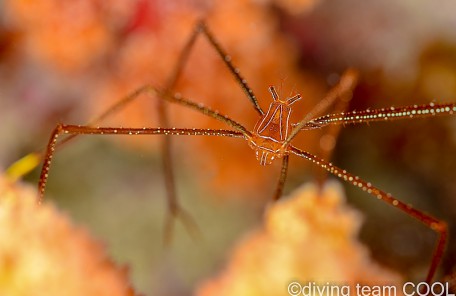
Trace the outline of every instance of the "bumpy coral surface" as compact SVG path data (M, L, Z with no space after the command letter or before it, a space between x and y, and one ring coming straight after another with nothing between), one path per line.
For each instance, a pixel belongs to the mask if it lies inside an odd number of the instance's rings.
M400 295L401 279L397 274L380 266L370 258L368 250L357 239L362 220L360 214L345 204L344 196L341 186L334 182L326 185L320 195L317 187L312 184L305 185L298 189L288 198L271 206L266 213L264 219L264 227L253 232L237 244L230 257L227 266L218 276L203 283L198 290L199 296L219 295L275 295L305 295L298 292L299 286L311 286L347 288L334 295L341 295L348 289L355 294L357 284L373 288L384 285L395 285Z
M49 204L37 205L35 191L18 184L12 184L0 177L0 295L16 296L27 295L47 296L60 295L76 296L85 295L102 295L119 296L134 295L128 279L126 270L118 267L106 255L104 247L89 236L87 232L72 225L68 218Z

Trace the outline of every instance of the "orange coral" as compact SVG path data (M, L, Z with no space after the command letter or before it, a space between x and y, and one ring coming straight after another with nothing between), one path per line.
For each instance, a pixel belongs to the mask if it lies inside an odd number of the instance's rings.
M85 70L97 58L106 54L113 41L108 26L100 16L103 12L102 7L93 1L80 1L64 3L59 1L42 0L40 1L8 1L5 6L7 15L10 15L12 20L18 29L25 32L25 43L27 52L46 63L66 71L74 71Z
M0 185L0 295L18 296L23 295L76 295L134 295L127 276L125 269L120 269L108 258L102 245L94 241L84 230L74 227L67 217L56 211L54 207L48 204L38 206L36 202L37 192L22 185L9 183L1 176Z
M288 295L287 286L293 282L299 283L303 286L309 283L338 285L340 286L349 285L351 290L356 289L356 284L367 285L394 285L398 288L402 278L393 272L381 267L370 258L367 250L357 239L359 229L361 225L361 215L346 205L340 183L331 182L326 184L320 196L316 185L308 184L296 190L290 197L271 206L265 214L264 228L257 230L241 241L233 251L227 267L218 277L208 280L199 287L197 294L201 296L218 295L264 295Z

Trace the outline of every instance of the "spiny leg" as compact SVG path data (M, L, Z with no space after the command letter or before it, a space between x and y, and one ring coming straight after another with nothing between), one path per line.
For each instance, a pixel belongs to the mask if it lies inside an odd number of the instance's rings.
M259 105L257 100L252 90L248 85L246 80L240 75L239 69L234 66L231 61L231 58L220 45L213 34L210 31L204 21L200 21L197 27L199 31L203 33L203 35L207 38L209 42L215 49L230 71L253 105L255 109L260 115L264 115L264 112Z
M207 107L200 103L196 103L188 99L183 97L179 94L171 94L159 91L161 90L149 85L144 86L142 91L147 92L153 95L156 95L160 98L165 100L194 110L221 122L229 126L235 130L243 134L246 139L251 139L252 135L244 126L225 115L224 115L217 111L211 109Z
M334 105L333 113L342 113L346 111L351 100L353 96L353 91L357 84L359 74L356 70L352 69L348 69L341 75L340 81L328 94L323 100L328 100L327 96L334 96L338 98ZM335 126L334 128L330 128L326 131L322 137L327 139L322 140L330 143L320 145L322 151L321 155L323 159L329 159L334 147L334 144L340 132L340 126Z
M239 132L228 130L200 129L188 129L166 128L125 128L97 127L70 125L66 125L58 124L52 133L46 149L45 155L38 186L39 196L39 204L43 200L52 162L56 148L59 136L63 134L70 136L75 135L196 135L213 136L236 137L243 137L243 134ZM198 228L190 215L185 211L178 207L174 208L173 218L176 217L180 218L190 234L194 235L198 234ZM165 227L165 244L170 240L171 222L173 221L168 220Z
M172 90L181 74L184 67L193 48L199 34L203 34L216 51L247 95L250 100L259 114L264 114L253 92L247 84L245 79L240 76L239 69L232 64L230 56L226 54L213 35L209 30L207 26L203 20L198 21L198 22L180 54L176 67L167 85L161 93L166 93L169 98ZM121 99L96 118L95 118L86 125L93 126L115 113L118 112L145 92L148 92L147 88L153 88L153 87L146 85L135 90L135 91ZM154 88L158 96L160 95L156 88Z
M177 63L172 74L165 87L165 92L168 93L173 89L186 63L197 38L200 33L207 38L210 44L214 47L216 51L235 78L255 108L260 114L264 113L258 103L252 91L239 73L239 70L233 66L230 58L215 39L214 35L208 30L206 25L203 21L199 21L180 53ZM180 211L175 188L175 183L171 152L171 138L165 137L162 143L162 148L164 175L169 211L169 215L167 225L171 225L172 217L177 215ZM39 160L44 156L39 152L35 152L30 154L13 165L9 170L11 175L16 175L15 179L26 174L39 164ZM109 108L99 116L86 125L92 126L95 125L107 117L119 111L137 98L144 92L144 88L141 88L125 97ZM161 126L170 127L166 106L162 100L158 100L158 107L159 121ZM76 133L59 142L59 147L75 138Z
M337 99L334 105L333 113L341 113L346 111L353 96L353 91L357 84L359 76L359 72L354 69L347 69L342 75L338 84L332 88L323 100L324 101L331 101L330 97L334 95ZM341 125L334 125L329 127L320 139L320 151L319 155L324 159L330 160L341 128ZM322 189L323 184L327 176L326 172L322 170L318 170L317 175L317 183L319 184L319 188Z
M7 170L7 174L13 178L16 179L23 177L37 167L41 162L45 156L45 151L36 151L28 154L12 164ZM117 102L110 107L101 114L92 120L87 123L86 126L94 126L108 117L119 111L139 97L147 91L144 86L137 89L131 93L122 98ZM55 148L60 148L66 144L73 140L79 135L74 134L67 137L55 145Z
M7 170L8 175L15 179L21 178L38 166L44 156L44 151L36 151L26 155L11 165ZM194 29L191 34L181 52L174 70L165 88L169 91L173 88L181 73L187 59L199 33L199 30ZM139 92L140 88L139 89L124 97L109 107L102 113L85 124L87 126L94 126L123 109L129 104L139 97L142 92ZM158 108L159 119L160 125L165 127L169 126L167 114L163 102L159 100L157 104ZM65 138L64 140L60 141L56 147L61 147L75 138L78 134L74 134ZM165 147L170 147L170 143L165 140ZM170 153L165 152L164 155L168 155ZM169 148L164 148L164 149L169 151ZM164 160L169 157L164 156Z
M357 176L351 174L344 170L337 167L332 164L309 153L301 150L295 147L291 147L291 152L298 156L309 160L320 167L339 178L367 192L373 196L397 208L420 221L428 227L437 233L439 237L433 253L431 264L426 277L426 282L430 283L442 259L448 235L448 227L446 222L437 219L414 208L410 204L406 204L396 199L390 194L383 191L374 186L369 182L364 181Z
M308 121L302 128L302 130L307 130L324 127L330 125L340 125L366 123L382 121L384 122L393 120L406 119L423 118L437 116L454 115L456 112L456 103L450 103L440 104L431 103L427 104L385 108L375 109L371 109L360 111L355 111L325 115Z
M174 128L162 129L153 129L149 128L135 129L131 128L127 129L121 128L98 128L90 126L72 126L58 125L53 132L45 153L43 165L38 186L39 192L39 202L41 202L43 197L47 180L49 169L54 152L58 145L57 140L58 136L63 133L69 133L68 137L74 137L81 134L147 134L147 131L158 131L152 134L179 134L182 132L191 131L187 134L197 135L202 134L208 135L229 136L243 137L247 140L251 138L251 133L245 129L242 125L233 120L228 117L201 104L196 103L184 98L177 94L172 95L149 85L140 88L121 100L121 102L127 102L132 100L142 94L149 94L166 101L184 106L220 121L235 129L237 131L217 130L179 129ZM188 229L189 233L194 233L198 229L190 219L191 217L180 209L174 207L175 212L172 214L181 218ZM170 236L169 233L171 222L168 218L166 225L165 242L169 241Z
M162 147L163 153L163 162L165 183L165 187L167 191L168 201L170 212L174 217L179 211L175 192L174 179L174 175L172 171L171 154L170 149L171 141L169 137L165 137ZM11 166L8 170L9 175L16 179L25 175L39 165L40 162L43 157L43 152L33 152L22 158ZM166 86L167 91L171 90L176 83L188 58L188 56L194 44L199 31L195 29L187 41L179 56L177 64ZM126 96L111 106L98 116L89 122L86 126L94 126L108 117L120 111L137 98L143 93L142 88ZM162 100L158 100L158 107L159 121L161 126L168 127L169 123L165 105ZM59 147L69 142L75 138L78 134L73 134L58 143Z
M176 82L181 74L190 53L194 46L196 40L199 34L203 34L228 68L246 94L249 99L259 114L264 114L253 92L241 75L239 69L232 64L230 56L226 54L213 35L209 30L203 20L199 20L196 25L195 28L186 43L178 59L177 65L167 85L166 84L168 93ZM23 177L39 165L44 156L44 151L37 151L28 154L11 165L7 170L8 175L16 179ZM122 98L111 106L101 114L86 124L88 126L94 126L110 116L120 111L140 96L144 91L144 85L133 92ZM59 142L59 147L72 140L77 135L72 135Z
M41 203L44 193L52 157L56 147L58 136L63 133L68 133L70 137L81 134L128 134L132 135L137 134L146 134L142 131L162 131L166 130L166 132L156 132L153 134L179 134L180 131L190 131L183 129L152 129L144 128L140 129L104 128L98 128L87 126L83 127L58 125L53 132L45 154L43 166L38 187L39 191L39 201ZM179 104L197 111L205 115L225 123L237 131L223 131L211 130L215 135L224 136L230 136L243 137L247 140L251 138L251 134L240 124L226 116L203 105L195 103L176 94L172 95L161 91L151 86L147 85L132 93L127 98L133 98L143 94L147 93L172 103ZM190 215L185 212L174 204L172 210L172 218L176 216L182 219L189 232L195 234L198 230ZM172 219L167 218L165 228L165 243L169 242ZM200 133L194 132L189 134L197 135ZM211 134L210 129L205 134ZM199 131L195 129L191 131Z
M210 45L214 48L219 56L228 68L242 88L258 113L264 114L253 92L246 82L246 81L240 74L239 69L234 66L231 61L231 57L225 53L224 49L219 44L212 33L211 33L203 20L199 20L192 33L180 54L175 70L165 88L165 92L171 92L181 74L196 41L197 37L201 34L208 40ZM125 97L105 111L103 114L94 120L89 125L95 124L115 112L116 112L135 99L138 96L133 94Z
M164 170L165 187L167 194L169 208L169 212L174 217L179 211L175 189L175 185L171 152L171 137L165 137L162 143L163 166ZM181 74L190 53L200 32L198 28L201 25L198 23L182 49L173 72L164 89L168 92L172 90ZM120 111L136 99L143 93L141 88L118 101L86 125L90 126L94 126L108 117ZM17 172L15 175L25 174L39 164L39 160L44 156L41 152L34 152L19 161L11 167L10 171ZM158 100L158 110L160 126L169 127L169 120L165 104L163 100ZM59 142L58 146L62 146L75 138L78 134L74 134ZM35 160L30 162L30 159Z
M260 114L264 113L259 105L253 92L239 73L239 70L232 65L231 59L224 51L215 38L213 34L212 35L203 21L199 21L180 53L175 67L163 91L167 93L171 92L177 82L188 59L190 53L193 48L197 38L200 33L208 39L210 45L214 47L216 51L235 78L255 108ZM164 178L170 216L167 219L167 225L171 225L173 216L176 216L180 211L176 193L171 150L171 137L165 137L161 147L163 159ZM10 175L15 175L15 178L26 174L39 164L39 161L43 156L41 152L35 152L20 160L9 169ZM92 126L95 125L104 119L120 110L140 96L145 91L144 87L123 98L109 108L99 116L86 125ZM158 106L159 122L161 126L170 127L167 109L163 101L159 99ZM76 133L59 142L59 147L75 138ZM170 226L166 229L171 229Z
M151 85L144 85L133 92L121 100L121 102L131 101L139 96L144 94L148 94L162 100L186 107L219 121L231 127L241 134L246 138L251 138L251 133L243 126L239 123L225 115L208 107L204 106L204 104L194 102L187 98L182 97L179 93L173 94L159 89ZM86 126L87 128L94 126Z
M191 217L184 211L180 208L177 196L174 168L172 157L172 141L171 137L164 137L161 143L162 159L162 163L168 207L167 217L165 223L165 244L167 244L171 241L172 235L174 218L180 215L184 219L191 220ZM181 51L174 69L165 86L165 91L170 92L173 90L182 72L198 36L198 30L194 29ZM170 124L167 106L163 100L158 100L157 105L159 121L160 126L167 128L170 127Z
M248 97L253 104L255 108L260 114L264 113L259 106L256 98L244 79L240 75L238 69L234 67L229 56L224 51L215 39L208 29L204 21L199 21L192 32L179 56L175 69L170 78L163 92L169 93L171 92L180 76L197 39L198 35L202 33L207 38L209 42L216 50L221 59L222 59L248 96ZM100 115L91 121L86 125L93 126L100 122L106 118L118 112L139 97L139 95L143 93L144 86L137 89L130 94L122 98L106 110Z
M246 80L242 78L238 70L231 62L231 58L225 52L208 29L204 21L199 21L181 51L173 72L164 89L165 92L171 92L177 82L188 59L190 53L193 48L198 35L201 33L207 38L210 44L214 47L216 51L235 78L238 83L244 91L255 108L261 115L264 113L259 105L255 96L247 84ZM165 137L162 143L162 148L164 176L170 217L167 219L169 226L172 222L172 217L176 215L179 211L179 206L177 198L171 151L171 137ZM170 127L166 104L162 100L158 100L158 106L159 122L161 126ZM139 95L128 97L109 109L91 124L95 124L112 113L124 106ZM72 139L67 138L67 141Z
M59 136L63 134L71 136L72 135L186 135L238 137L244 137L244 135L240 132L229 130L201 129L161 128L134 128L112 127L96 127L76 125L70 125L58 124L52 133L45 152L44 162L42 167L38 187L39 195L39 202L41 203L43 199L49 171L56 148Z
M216 51L244 91L256 110L262 115L264 113L259 105L255 96L247 84L246 80L242 78L238 70L231 62L231 58L225 52L216 40L214 36L208 29L203 20L200 20L195 27L190 37L181 51L176 65L173 72L164 89L168 93L173 90L193 48L197 38L200 33L208 40L210 44ZM172 141L170 137L165 137L162 143L162 148L164 176L169 208L169 215L167 219L167 228L168 232L172 231L173 217L180 213L180 208L177 199L171 148ZM161 126L170 127L167 107L164 101L158 100L158 107L159 121ZM171 234L166 236L170 238Z

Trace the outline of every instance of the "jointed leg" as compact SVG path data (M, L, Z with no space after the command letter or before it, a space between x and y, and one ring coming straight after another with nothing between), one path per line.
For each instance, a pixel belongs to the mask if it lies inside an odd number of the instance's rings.
M213 35L209 30L204 22L205 21L199 21L180 54L175 68L167 84L164 89L167 93L171 92L180 76L198 36L201 34L206 37L210 44L216 51L245 92L259 114L264 114L261 108L258 104L257 100L249 86L247 85L246 80L241 77L237 68L232 64L230 56L226 54ZM138 90L120 100L108 109L102 114L90 122L88 125L94 125L100 122L109 116L119 111L138 97Z
M322 101L332 101L331 97L337 98L337 100L334 104L334 108L332 113L342 113L346 111L351 100L353 96L353 91L356 86L358 79L358 72L352 69L349 69L343 73L339 84L334 87L325 97ZM334 126L330 127L322 137L328 138L329 143L326 145L324 144L320 145L323 153L321 155L323 159L330 159L330 156L334 147L334 144L338 135L340 131L341 126Z
M233 66L230 56L226 54L213 35L208 29L206 25L203 21L199 21L184 47L178 59L177 65L170 79L165 88L165 92L170 92L174 86L179 77L191 51L199 34L203 34L216 51L247 95L254 107L260 114L264 114L258 103L256 98L244 79L240 75L238 69ZM42 151L37 151L29 154L17 161L8 168L8 173L14 178L19 178L25 175L39 165L39 162L44 156ZM145 92L143 86L132 93L124 97L110 107L103 113L86 124L88 126L95 126L106 118L120 111L136 99ZM59 142L59 147L73 139L77 135L72 135ZM167 113L159 111L160 114L165 114Z
M282 195L285 182L287 175L288 167L289 155L285 155L282 160L282 165L279 180L276 190L273 197L273 201L277 201Z
M209 30L206 24L202 21L200 21L197 26L197 30L201 32L207 38L210 43L215 49L228 68L251 102L256 110L260 115L264 115L264 112L259 105L257 100L253 92L249 86L244 78L240 75L239 69L234 66L231 61L231 57L227 54L219 44L215 37Z
M162 158L162 163L168 207L165 230L165 242L166 244L171 240L172 236L173 224L174 218L180 215L184 220L191 220L191 217L184 212L179 205L177 197L173 160L172 162L172 142L171 137L164 137L161 144ZM198 34L198 30L193 30L191 34L180 53L175 67L169 78L165 87L165 92L172 92L182 72L197 38ZM157 105L159 121L160 126L167 128L170 127L168 112L166 102L162 100L158 100Z
M245 92L257 111L261 114L264 113L259 105L252 91L247 84L245 79L240 76L238 69L233 66L231 59L224 51L211 33L203 21L199 21L182 49L178 58L177 63L163 91L169 94L173 90L184 68L193 47L199 34L203 34L214 48L234 76L239 84ZM162 150L164 174L165 184L170 212L172 215L179 211L176 192L171 151L171 138L165 137L162 143ZM138 97L142 93L141 89L124 98L106 110L103 114L91 121L88 125L92 126L95 125L107 117L119 111ZM159 100L157 104L158 108L159 120L160 126L166 127L170 127L166 105L163 100ZM60 142L59 146L71 140L77 135L73 135Z
M55 151L58 144L57 141L60 135L130 135L188 135L211 136L238 137L244 137L242 133L230 130L198 129L158 128L133 128L97 127L74 125L68 125L58 124L52 133L45 152L44 162L42 167L38 186L39 194L39 201L41 204L44 194L50 168Z
M136 92L139 94L146 92L153 95L157 95L157 97L164 100L191 108L215 119L221 121L235 129L237 133L247 139L251 137L251 134L240 124L226 116L210 109L201 104L198 104L183 98L179 95L176 94L172 95L168 93L159 91L159 90L151 86L145 86ZM171 165L171 157L169 147L165 143L164 151L165 153L164 169L165 167L165 177L168 195L168 203L170 216L167 221L167 229L168 233L172 228L172 217L183 212L179 208L175 193L174 180L172 176ZM171 236L167 234L167 238L168 240Z
M419 105L415 105L365 110L331 114L318 117L308 121L303 127L302 130L307 130L319 128L330 125L337 125L356 124L383 121L383 122L387 121L403 119L408 119L423 118L437 116L452 115L456 113L456 103L446 103L442 104L428 103L430 104Z
M120 128L98 127L67 125L59 124L54 130L49 141L45 154L43 166L41 172L38 186L39 194L39 203L41 203L43 199L52 161L55 151L57 145L57 141L60 135L65 134L70 136L79 135L196 135L215 136L238 137L243 137L242 133L228 130L196 129L155 128ZM175 204L169 209L174 212L169 212L172 216L167 219L165 231L165 242L169 241L172 222L172 218L177 217L181 218L191 235L196 233L197 228L190 215L180 208Z
M225 123L244 135L245 138L251 138L251 133L245 129L242 125L233 120L228 117L208 108L201 104L196 103L184 98L177 94L173 95L162 92L150 85L146 85L136 90L122 99L90 124L88 127L95 124L95 122L104 118L113 112L137 98L141 95L148 93L161 99L188 107L208 116ZM45 152L36 152L27 155L16 162L8 169L8 173L14 177L12 178L18 178L26 174L37 166L39 165L39 160L45 157ZM77 136L77 134L72 134L58 143L52 148L55 149L65 143Z
M314 163L337 177L367 192L378 199L383 201L399 209L409 215L417 219L423 223L438 234L439 236L433 255L432 260L426 279L427 284L431 281L442 258L448 235L448 229L446 223L420 211L415 209L410 205L402 202L396 199L390 194L383 191L374 186L370 183L363 180L358 177L351 174L346 171L335 166L328 162L302 150L292 147L291 152Z
M351 93L356 85L358 77L358 73L352 69L348 69L342 76L338 84L330 90L326 96L308 113L304 117L299 123L293 124L293 128L290 134L286 140L282 145L285 147L289 145L292 140L303 128L307 126L308 122L313 118L317 116L326 110L336 102L336 100L345 95Z
M349 69L343 73L339 84L332 89L322 101L331 100L331 96L338 98L334 104L333 113L342 113L346 111L353 96L353 91L356 86L358 79L358 72L352 69ZM320 152L318 155L323 159L330 160L341 129L341 125L334 125L328 127L320 139ZM321 188L327 176L326 172L322 170L318 170L317 177L317 182L321 190Z

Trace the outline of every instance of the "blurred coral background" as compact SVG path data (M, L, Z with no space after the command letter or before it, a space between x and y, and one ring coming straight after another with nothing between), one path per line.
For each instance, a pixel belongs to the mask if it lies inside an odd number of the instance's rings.
M77 227L71 223L67 216L62 214L51 204L40 205L36 204L36 190L29 185L13 184L2 176L0 180L0 235L2 242L0 249L0 294L9 296L28 295L75 295L126 295L134 295L128 275L128 269L118 267L106 253L106 248L90 236L86 230Z
M295 104L292 119L295 123L317 103L346 68L358 68L362 77L348 109L355 110L420 103L456 101L456 2L447 0L436 3L423 0L388 1L260 0L210 1L122 0L108 1L4 0L0 2L0 170L28 153L44 149L51 131L57 123L84 124L125 95L146 83L163 86L171 73L179 52L198 19L203 17L255 93L263 110L270 102L269 85L276 85L284 96L298 91L304 99ZM191 213L203 234L201 240L193 241L178 222L171 247L163 247L163 227L166 207L158 137L102 137L82 136L57 153L51 171L46 198L105 243L109 254L121 265L128 265L134 288L148 295L188 295L229 265L230 251L244 235L262 223L265 206L272 196L279 173L279 163L266 168L259 165L246 142L238 139L183 137L173 138L173 152L179 197L185 209ZM335 164L369 181L400 199L450 223L450 241L437 280L455 273L456 244L452 237L456 235L456 118L447 117L343 127L332 158ZM399 273L407 280L423 280L427 271L437 235L420 223L345 183L348 202L363 213L364 223L359 236L377 262ZM252 129L258 116L216 53L200 35L175 90L187 97L217 109ZM145 96L102 124L113 126L158 126L155 99ZM223 124L180 107L170 106L172 126L222 128ZM313 180L318 170L292 155L285 193L289 193L305 181ZM321 130L303 133L294 141L298 147L319 155ZM36 169L24 180L36 185L38 173Z

